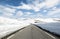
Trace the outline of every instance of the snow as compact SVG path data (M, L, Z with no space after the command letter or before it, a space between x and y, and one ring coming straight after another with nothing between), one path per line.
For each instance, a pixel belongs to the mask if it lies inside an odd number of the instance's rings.
M42 20L44 19L40 19L39 18L40 22L34 24L37 25L42 28L49 31L58 35L60 35L60 19L58 18L48 18L46 19Z
M30 21L28 20L24 20L26 21L22 20L12 19L4 17L0 17L0 38L3 37L12 32L22 28L28 25L30 25Z
M60 22L50 22L52 23L47 23L43 24L39 23L35 25L37 25L42 28L49 31L54 33L60 35Z
M38 18L32 19L20 20L7 18L5 17L1 17L0 15L0 38L5 36L10 33L22 28L27 26L30 25L30 24L35 22L35 20L40 20L40 23L46 23L55 22L57 22L52 19L53 18L46 19Z

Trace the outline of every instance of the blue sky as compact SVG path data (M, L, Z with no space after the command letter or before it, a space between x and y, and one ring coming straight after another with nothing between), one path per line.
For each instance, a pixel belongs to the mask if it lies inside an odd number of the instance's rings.
M24 18L22 19L27 18L60 18L60 0L0 0L0 16L11 18L17 19L15 18L19 19Z

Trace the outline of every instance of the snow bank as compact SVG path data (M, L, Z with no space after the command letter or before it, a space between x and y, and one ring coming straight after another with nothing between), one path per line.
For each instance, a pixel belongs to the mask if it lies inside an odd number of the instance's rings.
M30 24L29 21L19 20L21 21L15 20L17 19L13 19L2 17L0 17L0 38L12 32L24 27Z

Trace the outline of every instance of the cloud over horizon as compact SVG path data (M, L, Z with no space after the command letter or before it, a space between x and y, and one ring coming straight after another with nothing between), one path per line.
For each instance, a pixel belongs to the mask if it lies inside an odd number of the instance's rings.
M1 1L0 8L0 16L8 17L13 18L36 18L34 17L39 18L60 18L60 0L14 0L16 1L12 0L4 0L6 1L2 0L4 1L0 0ZM8 1L10 3L5 3ZM17 4L14 4L15 3Z

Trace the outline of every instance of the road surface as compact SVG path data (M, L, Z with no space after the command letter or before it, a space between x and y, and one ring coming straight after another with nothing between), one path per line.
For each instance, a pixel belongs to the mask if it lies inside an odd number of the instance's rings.
M14 34L7 38L8 39L58 39L48 33L40 29L34 25L30 25L25 28Z

